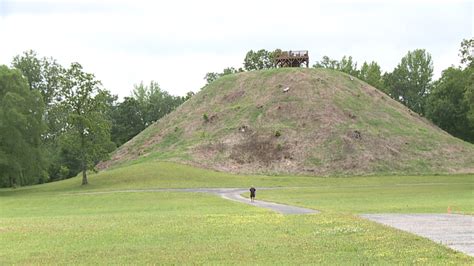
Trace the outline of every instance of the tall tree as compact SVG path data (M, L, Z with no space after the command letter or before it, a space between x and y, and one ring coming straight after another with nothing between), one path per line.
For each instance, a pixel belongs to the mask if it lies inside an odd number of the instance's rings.
M254 51L252 50L248 51L244 59L244 68L248 71L266 69L273 68L275 65L273 56L273 52L270 52L264 49L260 49L262 50Z
M0 172L0 186L7 186L14 187L18 185L27 185L44 181L45 175L42 153L41 135L44 130L44 124L42 120L44 106L39 91L30 91L27 81L18 70L12 70L5 66L0 66Z
M474 67L474 38L470 38L472 39L464 39L461 44L461 47L459 51L460 52L459 54L461 58L461 64L465 64L468 67Z
M353 76L358 77L359 73L359 71L357 68L357 63L355 62L353 62L352 56L347 56L349 57L344 56L343 57L339 63L339 70L345 73L349 74Z
M143 82L136 86L132 92L132 96L138 101L144 118L145 125L147 126L156 121L165 115L169 113L175 109L184 102L184 98L173 96L167 92L161 89L157 82L151 81L148 86L144 85Z
M61 131L65 123L65 118L63 110L61 110L57 104L61 97L61 91L59 81L64 69L55 59L45 57L39 58L35 51L29 50L22 54L14 57L12 63L13 67L20 70L24 76L28 81L29 86L31 90L39 91L41 93L45 107L45 111L44 120L48 128L43 137L47 145L53 144Z
M465 95L469 87L472 87L472 83L470 84L469 80L473 73L473 71L469 71L469 69L463 70L459 68L451 67L445 70L444 70L440 79L434 83L433 89L427 100L426 111L426 115L438 126L453 135L462 139L472 142L474 142L474 121L470 121L468 116L469 108L469 103L466 99Z
M316 61L314 65L312 66L315 68L323 68L339 70L339 62L330 58L327 56L323 56L321 60L322 61Z
M113 124L111 133L112 139L118 147L132 138L139 133L146 127L145 118L144 114L139 102L135 98L131 97L125 97L123 101L117 105L112 113L112 118Z
M457 67L451 67L443 71L441 78L434 83L432 91L427 100L426 113L428 117L438 126L455 136L470 142L474 144L474 67L472 53L474 46L474 39L462 41L460 50L461 66Z
M369 84L381 90L385 91L383 84L383 81L381 68L374 60L370 63L364 62L364 63L361 68L359 74L359 78L365 81Z
M312 66L315 68L322 68L338 70L345 73L349 74L353 76L358 77L359 73L359 71L357 68L357 63L353 61L353 60L352 56L343 56L341 60L340 61L331 59L327 56L323 56L321 60L322 61L316 61L314 65Z
M12 65L15 68L19 69L28 81L29 87L32 90L37 90L41 93L43 100L47 107L52 104L60 90L59 87L59 78L64 69L57 63L55 59L45 57L39 58L36 52L32 50L27 50L22 55L18 55L13 58Z
M111 125L107 118L107 102L110 97L108 92L100 87L100 81L96 80L94 75L89 73L85 73L81 65L74 62L61 78L62 94L64 98L62 103L68 115L66 132L61 136L63 145L80 160L82 173L82 185L88 184L87 175L87 170L94 169L95 164L106 158L108 154L115 146L110 139L110 131Z
M469 39L464 39L461 44L460 53L461 61L461 65L464 65L465 67L464 71L470 73L467 76L467 81L465 95L464 94L465 101L468 107L467 117L470 123L474 128L474 55L474 38ZM471 137L471 139L474 139L474 133Z
M420 114L424 115L424 102L430 91L432 77L433 75L433 65L431 55L423 49L418 49L413 51L409 51L406 56L405 55L392 73L385 74L385 86L387 86L391 97L399 101L414 111Z
M465 97L465 101L468 107L468 110L467 117L471 124L472 125L474 125L474 72L472 68L470 68L469 72L471 72L468 78L467 86L466 91L464 97ZM474 138L474 136L471 137Z

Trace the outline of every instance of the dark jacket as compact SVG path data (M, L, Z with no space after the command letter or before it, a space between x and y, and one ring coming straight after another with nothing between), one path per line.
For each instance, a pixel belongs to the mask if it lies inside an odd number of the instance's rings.
M256 189L253 187L251 187L250 190L250 195L251 197L255 197L255 195Z

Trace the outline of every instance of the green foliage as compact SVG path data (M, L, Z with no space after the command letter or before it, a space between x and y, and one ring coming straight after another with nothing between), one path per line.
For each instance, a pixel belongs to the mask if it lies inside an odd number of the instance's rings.
M474 125L474 74L472 69L470 69L471 73L468 81L466 90L465 95L465 101L469 109L468 112L467 117L472 125Z
M244 71L242 68L236 69L233 67L228 67L224 69L223 72L219 73L213 72L206 73L205 77L203 78L206 80L207 84L209 84L214 81L223 76L229 75L232 74L239 73Z
M375 61L373 61L369 64L366 62L364 62L360 70L359 75L358 77L362 80L366 81L369 84L373 86L378 89L385 91L384 89L382 73L381 68Z
M461 47L459 51L460 52L459 54L461 58L461 64L464 64L469 67L474 67L474 59L473 61L474 55L474 38L470 38L472 39L464 39L461 44Z
M267 69L273 68L276 66L275 63L275 58L282 52L281 49L277 49L273 51L268 51L264 49L261 49L257 51L250 50L247 53L244 59L244 67L247 71Z
M280 130L276 130L274 134L275 137L280 137L281 135L281 134Z
M158 120L175 109L184 102L187 98L173 96L168 93L160 88L157 82L151 81L148 86L144 85L142 81L139 85L135 85L134 89L132 92L132 96L138 103L141 112L143 123L147 126Z
M117 96L113 96L104 89L97 89L100 84L94 79L93 75L82 72L80 65L73 65L67 71L52 58L39 58L36 52L29 50L15 57L12 62L12 66L20 70L27 82L27 87L35 93L40 93L46 105L42 118L47 127L46 131L41 134L41 149L44 154L43 159L44 168L48 169L49 181L53 181L71 177L83 170L84 156L88 158L86 164L89 169L102 158L106 152L127 141L140 132L147 126L159 119L193 96L194 92L189 92L183 97L175 97L160 89L157 83L152 81L148 87L142 84L135 86L132 97L125 98L123 102L117 104ZM81 134L74 136L76 130L71 129L78 126L83 127L91 139L85 141L97 148L87 148L86 155L78 151L86 148L78 146L77 138L81 138ZM108 139L108 132L110 127L114 146ZM75 109L78 113L70 112ZM92 113L88 111L96 108ZM99 126L95 126L96 119ZM38 176L44 176L41 172ZM95 131L91 134L89 130Z
M11 187L34 184L40 181L44 182L45 170L41 138L41 134L44 132L45 128L42 118L44 111L44 105L39 92L29 89L26 79L24 79L19 71L10 69L5 66L0 66L0 172L0 187L10 186Z
M115 107L111 114L112 118L112 122L111 137L118 147L132 138L143 130L146 126L145 117L144 112L147 110L140 105L139 101L134 98L130 97L125 97L123 101Z
M433 74L433 65L431 55L422 49L417 49L412 52L410 51L402 59L392 73L387 73L384 77L385 81L385 85L388 89L390 95L393 98L404 104L412 110L420 114L424 114L425 100L431 89L431 81Z
M47 107L51 105L55 99L53 97L58 97L59 87L59 76L65 70L52 58L48 58L44 57L40 59L35 51L31 50L27 50L22 55L18 55L13 58L12 65L14 68L19 69L27 80L31 90L36 90L40 92Z
M135 85L132 93L132 97L125 97L123 101L115 105L110 105L110 118L112 122L112 127L111 136L113 141L119 146L128 141L147 127L167 114L171 112L184 102L194 96L194 92L188 92L185 97L173 96L160 88L157 82L151 81L149 85L144 85L142 81L139 85Z
M23 53L23 55L18 55L14 57L12 64L13 67L19 69L27 80L30 88L32 90L38 89L41 85L42 79L42 75L41 71L42 67L41 64L41 60L37 58L37 53L32 50L28 50Z
M316 61L316 62L313 66L313 68L321 68L332 69L336 70L339 69L339 62L330 58L327 56L323 56L321 60L322 61Z
M204 122L207 122L205 123L209 122L209 118L207 114L205 112L203 115L203 118Z
M57 63L53 58L39 58L36 52L30 50L25 52L21 55L15 56L12 62L12 66L20 70L24 77L27 79L30 90L40 92L45 104L45 111L43 116L43 120L47 127L46 131L42 135L42 142L44 150L44 158L43 162L48 170L49 180L57 180L68 177L75 176L78 172L75 160L66 156L67 152L59 145L59 138L63 133L67 120L66 111L60 103L63 99L60 86L60 79L64 72L64 68ZM66 177L60 170L63 166L71 170Z
M67 126L66 131L61 137L62 145L68 149L81 163L81 170L83 173L82 185L88 184L86 171L92 169L97 162L106 158L109 152L113 150L115 146L110 140L110 129L111 125L106 116L107 106L107 101L110 97L108 92L100 88L100 82L95 79L94 75L84 72L81 65L77 63L73 63L65 73L61 80L62 94L64 98L62 104L67 113Z
M347 56L349 57L343 56L343 57L339 63L339 70L345 73L349 74L358 78L359 72L357 69L357 63L355 62L353 62L352 56Z
M473 68L468 68L464 70L457 68L451 67L443 71L441 78L435 82L433 89L427 100L426 111L427 117L431 119L434 123L451 134L467 141L474 142L474 120L470 119L470 115L473 109L472 94L472 80L474 76Z
M65 119L65 113L57 103L62 100L61 90L59 82L60 78L64 71L63 67L57 63L55 59L45 57L39 58L36 52L29 50L20 55L15 56L12 62L13 67L20 70L24 76L28 81L29 86L31 90L39 91L45 104L45 112L43 119L47 126L47 130L43 135L43 142L47 145L54 144L55 140L60 134L66 122Z
M351 75L357 77L359 76L359 71L357 68L357 63L353 61L352 56L343 56L341 60L340 61L331 59L327 56L323 56L321 60L322 61L316 61L316 63L312 66L315 68L322 68L338 70L340 71Z
M214 81L218 79L221 75L220 73L213 72L210 72L206 73L206 74L204 78L206 80L207 84L209 84Z

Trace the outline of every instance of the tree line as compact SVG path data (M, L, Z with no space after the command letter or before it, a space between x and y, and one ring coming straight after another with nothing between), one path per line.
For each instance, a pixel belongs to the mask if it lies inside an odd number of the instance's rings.
M324 55L321 60L314 63L313 68L324 68L337 70L351 75L364 81L380 90L422 116L426 117L439 127L453 135L466 141L474 143L474 65L473 60L474 38L462 40L459 51L460 63L456 66L452 66L442 71L441 77L437 80L433 80L433 61L430 53L423 49L418 49L408 52L391 72L383 72L380 65L375 61L365 62L359 67L351 56L343 56L339 61ZM209 83L222 76L239 72L275 68L274 58L282 50L267 51L263 49L256 51L251 50L247 53L243 61L244 68L237 69L232 67L225 68L221 73L211 72L206 74L205 80Z
M152 81L147 85L143 83L134 86L131 96L125 98L119 102L118 97L102 86L101 82L92 73L87 73L79 63L73 63L68 67L61 66L55 59L46 57L41 58L33 51L27 51L22 54L14 57L10 67L4 65L0 65L0 187L14 187L54 181L72 177L82 172L82 184L87 184L87 171L94 171L94 166L100 161L106 159L109 153L122 144L132 138L146 127L173 110L189 98L193 94L189 92L186 97L173 96L159 87L158 83Z

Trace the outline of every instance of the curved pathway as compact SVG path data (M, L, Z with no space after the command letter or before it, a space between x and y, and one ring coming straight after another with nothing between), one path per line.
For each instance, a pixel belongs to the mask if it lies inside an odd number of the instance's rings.
M256 200L252 202L248 199L241 196L241 194L249 192L249 189L234 188L236 189L223 189L219 188L217 189L189 189L188 192L200 192L211 193L219 195L223 198L226 199L255 206L272 210L278 212L282 214L301 214L320 213L317 210L276 203L264 201ZM268 188L260 188L259 190L270 189Z
M172 192L185 192L204 193L208 193L218 195L225 199L247 204L252 205L258 207L269 209L276 212L283 214L303 214L320 213L317 210L270 202L258 200L252 202L248 199L241 196L241 195L250 191L248 189L240 188L185 188L181 189L144 189L122 190L110 191L96 192L74 193L75 194L98 194L121 193L148 192L163 192L167 191ZM274 188L258 188L261 190L276 189Z

